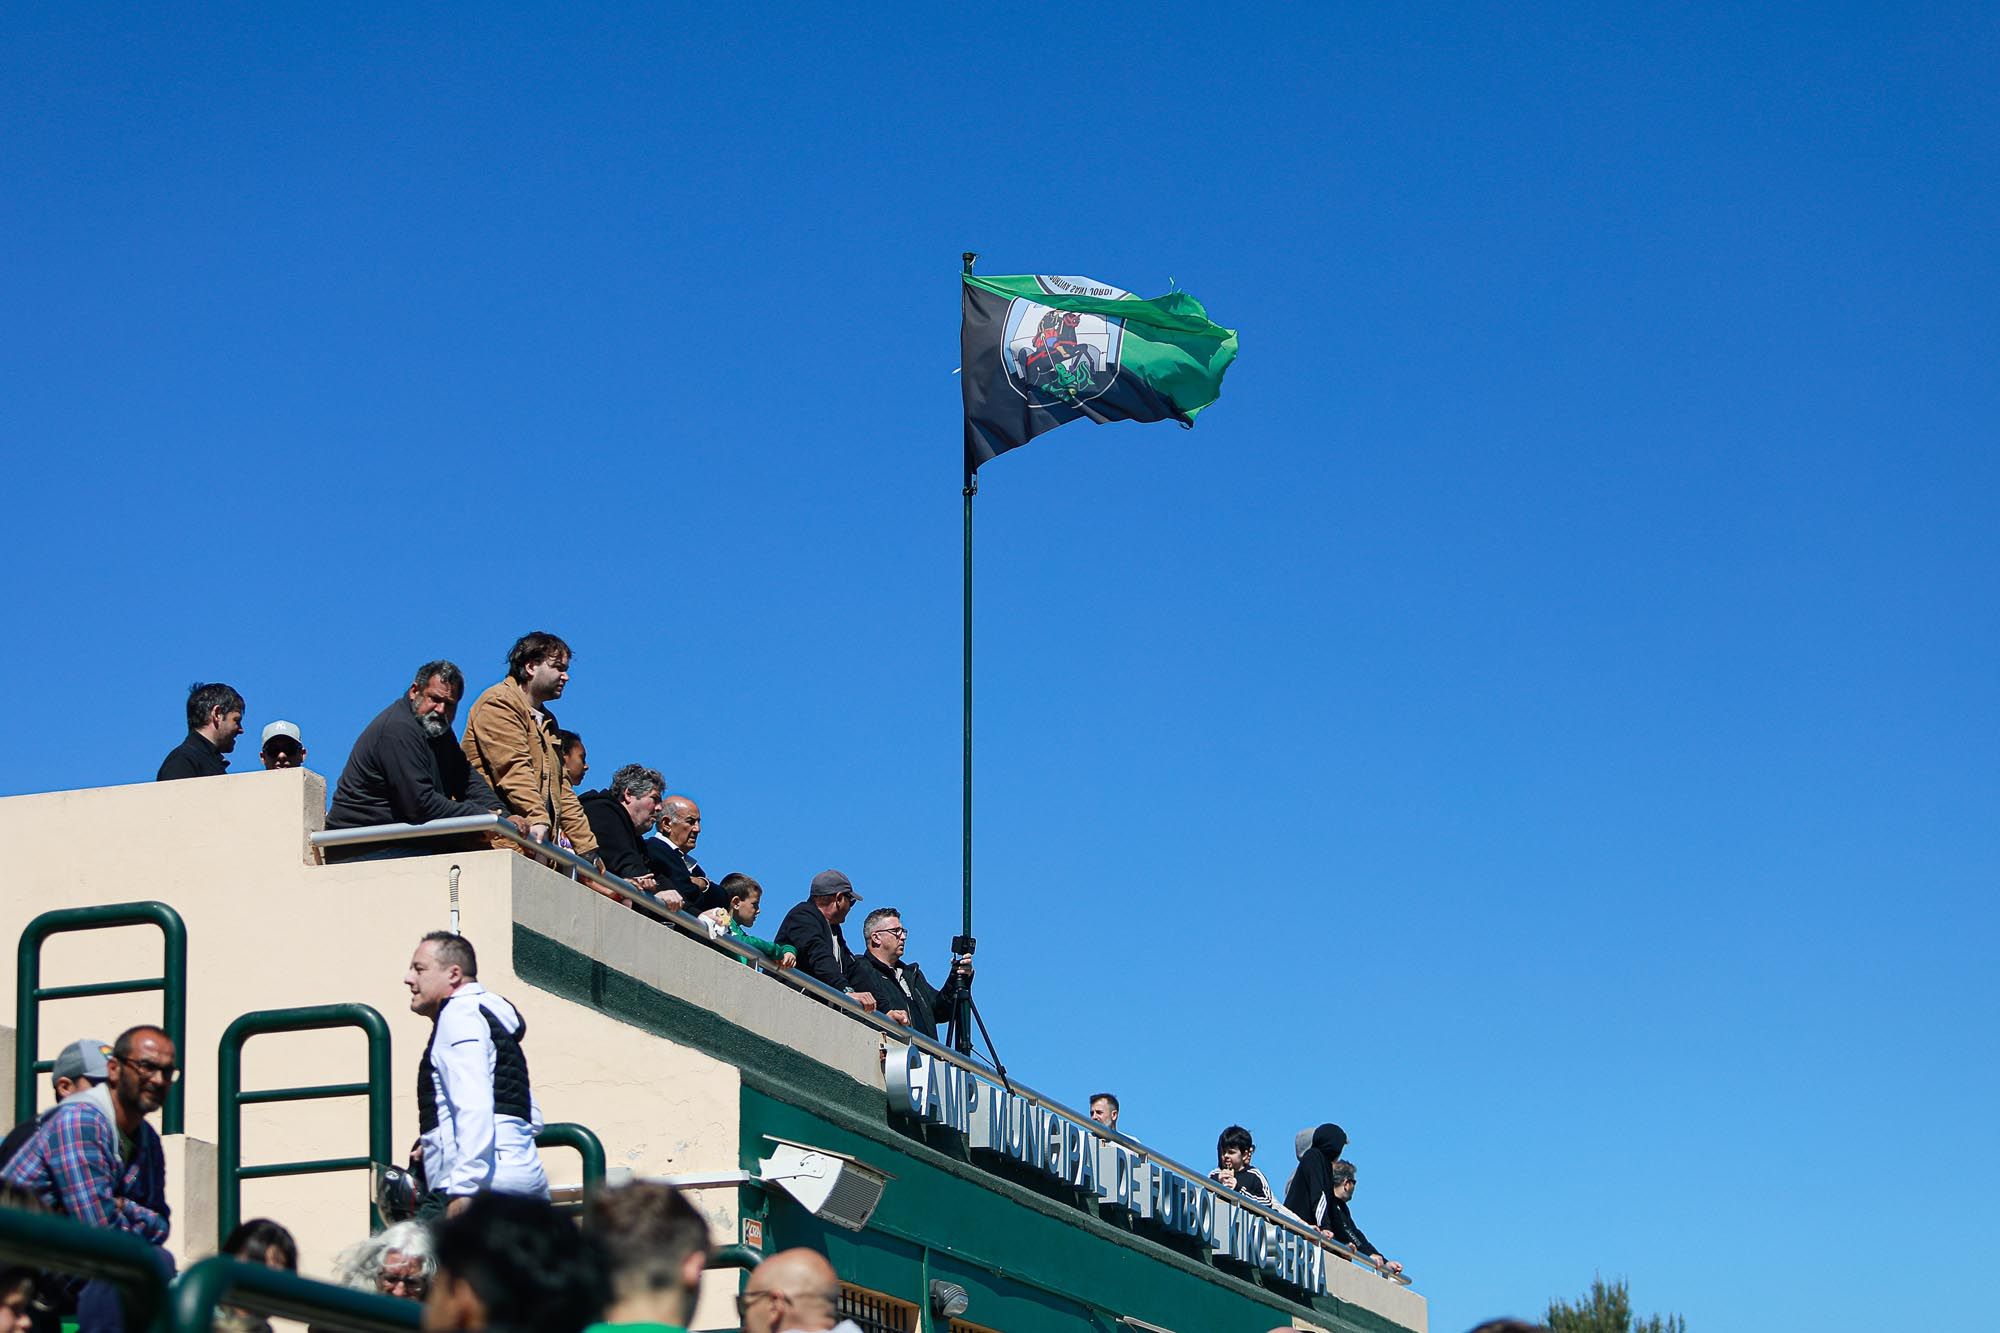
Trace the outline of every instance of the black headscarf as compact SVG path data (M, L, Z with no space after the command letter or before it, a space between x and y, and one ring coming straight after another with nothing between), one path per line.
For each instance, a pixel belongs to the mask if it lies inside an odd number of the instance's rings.
M1348 1136L1339 1125L1330 1122L1320 1125L1314 1132L1311 1145L1299 1160L1299 1165L1287 1189L1283 1206L1313 1226L1321 1223L1332 1186L1331 1166L1340 1156L1348 1142Z

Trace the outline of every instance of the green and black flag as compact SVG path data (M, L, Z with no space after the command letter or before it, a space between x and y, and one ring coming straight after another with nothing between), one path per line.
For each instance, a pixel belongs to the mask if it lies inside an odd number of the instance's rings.
M1085 278L1039 275L981 277L968 274L963 277L962 371L967 476L993 457L1079 417L1098 422L1175 420L1186 426L1219 395L1222 379L1237 352L1237 333L1210 322L1202 305L1182 291L1147 300Z

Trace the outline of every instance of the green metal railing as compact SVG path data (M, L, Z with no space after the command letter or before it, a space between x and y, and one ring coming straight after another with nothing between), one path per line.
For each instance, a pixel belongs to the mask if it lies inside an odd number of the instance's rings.
M166 1306L166 1275L159 1251L134 1235L110 1229L90 1227L66 1217L0 1207L0 1260L116 1283L121 1294L128 1329L145 1330Z
M582 1161L582 1184L584 1200L589 1201L602 1185L606 1172L606 1155L601 1140L583 1124L570 1122L546 1124L536 1139L537 1148L568 1147L577 1151Z
M391 1037L383 1017L370 1006L356 1002L253 1012L239 1017L223 1032L218 1053L218 1240L225 1238L241 1220L241 1185L244 1180L366 1169L374 1162L388 1162L391 1152ZM241 1123L243 1106L353 1096L368 1097L369 1146L367 1155L244 1166L241 1162ZM242 1047L253 1036L339 1028L357 1027L367 1035L368 1078L360 1082L248 1091L241 1089ZM371 1199L370 1229L380 1229L382 1222Z
M211 1333L217 1307L225 1301L263 1314L299 1321L313 1327L331 1327L363 1333L404 1333L421 1327L422 1304L302 1278L291 1272L243 1263L220 1254L195 1264L173 1284L170 1333Z
M38 1076L51 1070L54 1062L37 1059L40 1044L40 1005L45 1001L161 990L164 1012L160 1026L173 1041L180 1060L185 1066L187 933L182 917L164 902L147 901L53 910L38 915L25 927L18 943L14 1114L16 1122L35 1116ZM164 958L162 976L54 987L41 987L41 949L45 940L56 934L150 924L162 931ZM170 1135L183 1132L183 1085L178 1079L169 1089L163 1108L161 1132Z

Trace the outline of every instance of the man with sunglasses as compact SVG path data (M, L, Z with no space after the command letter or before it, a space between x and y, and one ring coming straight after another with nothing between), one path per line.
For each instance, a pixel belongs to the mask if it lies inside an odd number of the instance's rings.
M845 874L836 870L825 870L813 877L809 898L787 912L774 941L779 945L791 945L797 951L797 969L836 989L844 991L867 1011L877 1009L876 999L869 992L850 989L847 974L855 959L839 928L853 906L862 900Z
M88 1225L125 1231L159 1248L170 1233L170 1210L164 1192L164 1161L160 1138L145 1118L160 1109L179 1073L173 1040L159 1027L143 1024L119 1034L106 1061L106 1081L63 1101L0 1176L0 1180L34 1193L46 1207ZM85 1283L75 1298L79 1333L123 1329L123 1312L116 1288L106 1282ZM164 1273L172 1274L172 1259L164 1249L155 1249Z

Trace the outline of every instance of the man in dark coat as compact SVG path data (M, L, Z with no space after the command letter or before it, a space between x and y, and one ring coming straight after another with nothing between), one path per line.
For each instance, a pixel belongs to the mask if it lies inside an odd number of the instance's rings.
M865 1009L872 1011L878 1007L871 993L849 989L847 974L854 957L839 929L851 907L862 900L846 875L836 870L826 870L813 877L809 898L791 909L782 922L774 943L794 946L799 968L829 986L845 991Z
M870 993L876 1001L876 1012L936 1040L938 1021L949 1018L971 978L971 959L955 959L944 992L938 992L922 974L919 964L902 962L908 936L897 908L883 907L868 914L862 931L866 952L855 958L848 971L848 985L853 991Z
M225 683L196 684L191 688L186 706L188 735L161 763L156 775L158 781L224 775L228 767L227 757L243 730L244 699L236 690Z
M695 914L718 906L727 907L727 897L721 897L693 853L701 831L701 814L698 805L685 795L667 796L661 803L655 828L642 839L642 848L658 882L658 896L670 906Z
M1392 1273L1401 1273L1403 1267L1399 1262L1386 1260L1354 1222L1349 1206L1356 1184L1356 1170L1352 1163L1337 1159L1330 1165L1329 1172L1332 1185L1322 1230L1333 1240L1344 1245L1369 1262Z
M466 759L452 732L452 722L465 687L462 672L450 661L425 662L406 694L384 709L360 734L337 783L326 821L329 830L395 823L422 824L445 818L506 813L500 799ZM486 845L476 835L446 841L434 839L386 844L352 852L337 847L327 849L328 861L414 855ZM512 823L525 832L526 820L515 818Z
M618 768L608 788L586 793L579 798L597 844L606 871L626 879L643 892L654 894L659 884L643 849L640 831L652 822L657 814L665 782L659 771L634 763Z

